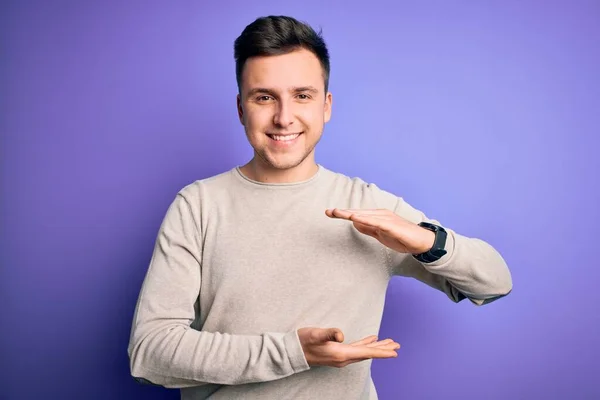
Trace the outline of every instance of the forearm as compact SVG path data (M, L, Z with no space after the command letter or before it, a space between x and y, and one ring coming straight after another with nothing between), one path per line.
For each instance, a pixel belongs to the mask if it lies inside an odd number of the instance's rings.
M506 262L498 252L489 244L482 240L463 236L447 228L448 234L446 245L447 254L440 259L432 263L423 263L423 267L429 272L440 276L447 280L452 286L477 304L482 304L506 295L512 290L512 278Z
M136 378L142 378L154 384L172 388L198 386L211 383L231 385L276 380L308 369L296 331L285 333L268 333L252 336L205 332L196 330L184 325L156 321L139 325L133 332L129 350L132 375Z
M495 248L483 240L462 235L445 226L444 227L448 233L445 248L447 254L437 261L430 263L422 263L418 261L410 254L392 254L390 258L392 263L391 267L394 274L414 277L444 292L456 302L468 297L473 303L481 305L506 295L512 290L512 278L508 267L505 261ZM428 222L443 226L437 220L428 218L424 213L405 202L401 198L397 198L393 209L395 213L413 223ZM382 199L391 202L391 196L385 195Z
M202 232L198 223L200 212L196 201L187 201L183 195L178 195L167 212L158 234L149 268L144 279L134 314L128 352L130 359L131 373L135 378L166 387L179 388L212 384L225 384L230 385L279 379L308 368L296 332L280 333L268 333L252 336L246 336L200 331L191 327L198 316L196 307L201 289L201 267L202 253L199 245L202 241Z

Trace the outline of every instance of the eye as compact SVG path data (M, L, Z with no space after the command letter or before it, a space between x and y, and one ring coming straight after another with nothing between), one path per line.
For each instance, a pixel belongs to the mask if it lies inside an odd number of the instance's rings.
M255 99L259 102L266 102L272 99L272 97L267 95L262 95L260 96L259 96Z
M301 93L303 94L299 94L298 97L302 100L307 100L311 98L308 94L307 94Z

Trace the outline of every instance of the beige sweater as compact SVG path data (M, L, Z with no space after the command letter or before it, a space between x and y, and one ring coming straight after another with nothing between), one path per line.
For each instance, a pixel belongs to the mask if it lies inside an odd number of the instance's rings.
M460 235L448 228L447 255L434 263L423 265L411 256L390 250L375 239L358 232L349 221L329 218L325 214L326 208L386 208L413 222L428 221L439 224L397 197L357 178L350 178L319 166L319 172L306 182L267 185L248 179L236 168L213 177L194 182L180 191L169 208L159 232L151 261L137 303L128 350L132 375L140 381L172 388L181 388L181 399L377 399L370 373L370 360L352 364L344 368L308 367L298 338L297 329L310 326L325 328L336 327L342 330L348 343L378 332L382 316L386 291L390 278L395 275L415 278L443 292L454 302L467 298L480 305L508 294L512 287L511 275L502 257L485 241Z

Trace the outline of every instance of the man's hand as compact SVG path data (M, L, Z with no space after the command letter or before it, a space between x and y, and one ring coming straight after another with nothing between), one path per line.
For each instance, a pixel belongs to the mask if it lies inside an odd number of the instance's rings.
M349 344L343 344L344 336L341 330L334 328L325 329L319 328L307 327L298 330L299 338L307 361L310 366L327 366L341 368L353 363L376 358L388 358L397 357L396 350L400 348L399 344L390 339L378 341L376 336L369 336L353 343Z
M384 209L335 209L326 209L326 215L332 218L338 218L352 221L356 229L360 232L376 239L384 245L391 249L402 253L419 254L429 251L433 245L435 240L435 233L428 230L399 216L390 210Z

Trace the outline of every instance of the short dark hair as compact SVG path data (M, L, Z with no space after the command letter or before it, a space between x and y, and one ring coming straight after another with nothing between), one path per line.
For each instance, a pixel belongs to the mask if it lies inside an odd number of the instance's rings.
M282 55L303 48L312 52L319 60L322 66L325 84L325 93L328 89L330 69L329 53L321 31L317 32L309 25L288 16L268 16L258 18L246 27L234 43L234 56L236 64L236 78L239 91L241 87L241 79L243 68L247 59L257 56Z

